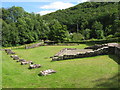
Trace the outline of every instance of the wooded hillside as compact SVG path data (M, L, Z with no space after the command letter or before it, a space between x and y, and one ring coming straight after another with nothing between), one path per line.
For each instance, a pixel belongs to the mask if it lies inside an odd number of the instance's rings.
M54 19L56 19L61 23L65 25L67 25L69 33L70 32L78 32L82 34L82 35L87 33L91 32L89 38L103 38L103 36L113 35L118 36L117 34L118 34L120 28L118 28L118 24L120 24L120 21L118 15L118 3L112 3L114 2L109 3L105 2L84 2L86 3L79 4L75 6L68 9L63 10L59 10L56 12L48 14L42 17L44 18L44 19L48 21ZM98 32L104 34L100 37L98 37L99 35L97 37L97 34ZM98 31L99 30L101 31Z
M63 10L59 10L53 13L48 14L43 16L38 15L40 14L30 13L26 12L22 7L16 7L14 6L10 8L2 8L2 19L1 17L2 25L2 46L13 46L25 44L35 42L41 40L50 40L59 42L68 41L77 41L91 39L103 39L107 38L120 37L120 21L118 15L118 3L107 3L89 2L84 2L86 3L82 3L70 8Z

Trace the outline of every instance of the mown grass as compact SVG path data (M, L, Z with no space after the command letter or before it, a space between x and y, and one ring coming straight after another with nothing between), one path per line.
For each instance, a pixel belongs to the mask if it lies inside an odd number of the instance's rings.
M67 60L51 62L51 58L48 57L52 56L60 50L64 48L83 48L87 46L88 45L82 44L74 46L43 46L35 48L29 49L16 49L12 50L15 51L18 56L22 58L27 60L31 60L35 63L37 64L41 64L42 66L41 68L37 69L30 70L28 69L28 65L22 66L14 60L11 59L10 56L3 52L2 67L3 71L2 72L2 77L3 81L2 82L3 88L88 88L103 87L107 88L118 87L118 80L111 80L110 78L114 77L118 72L118 65L115 61L115 60L113 59L119 60L118 59L116 56L112 55L112 57L116 57L114 59L110 57L109 55L98 56L94 57L82 58ZM38 75L41 70L45 70L47 69L53 69L58 72L56 73L51 75L45 76L38 76ZM114 85L111 84L114 83ZM107 82L107 86L106 84Z

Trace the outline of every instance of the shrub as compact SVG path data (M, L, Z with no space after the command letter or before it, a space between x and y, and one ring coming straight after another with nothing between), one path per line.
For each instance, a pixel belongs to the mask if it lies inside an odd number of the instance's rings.
M72 41L76 42L80 41L84 39L83 35L79 33L73 33L72 36Z
M115 35L115 37L120 37L120 32L116 32Z
M105 38L108 39L113 38L113 35L109 35Z

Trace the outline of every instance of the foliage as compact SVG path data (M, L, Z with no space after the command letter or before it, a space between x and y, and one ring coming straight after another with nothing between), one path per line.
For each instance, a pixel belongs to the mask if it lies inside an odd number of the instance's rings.
M109 35L105 38L108 39L113 38L113 35Z
M56 20L54 20L50 22L49 27L51 31L50 32L48 36L48 39L53 41L62 42L65 40L66 36L67 29L66 25L62 25Z
M3 8L2 9L2 14L3 12L2 19L2 24L3 22L2 27L3 27L2 34L3 39L2 40L2 45L6 47L9 46L14 46L19 45L26 44L38 41L39 40L45 40L47 39L61 42L65 40L66 36L67 29L66 25L63 25L58 22L60 21L54 20L50 22L49 23L42 19L42 18L39 14L29 13L25 12L22 7L17 7L13 6L13 7L7 9Z
M3 36L2 42L2 46L13 46L27 44L35 42L41 40L50 40L59 42L70 41L80 41L84 39L87 40L94 38L95 39L105 39L107 36L112 35L114 36L112 37L120 37L120 21L118 15L118 3L116 2L84 2L86 3L81 3L73 7L71 7L67 9L59 10L55 12L42 16L38 15L40 14L29 13L25 11L24 10L22 7L16 7L14 6L10 8L2 8L2 17L0 14L2 21L2 38ZM71 33L74 33L72 37Z
M86 29L88 29L90 30L89 35L90 33L90 37L88 39L96 38L97 39L103 39L107 36L113 34L113 36L116 32L119 33L120 33L120 28L119 24L120 22L118 14L118 3L116 2L84 2L86 3L81 3L73 7L67 9L59 10L57 11L43 16L43 19L49 22L51 20L56 19L61 23L68 26L68 30L70 33L77 32L82 33L80 34L84 35Z
M90 38L90 31L92 30L88 29L85 29L83 32L84 37L86 40Z
M73 42L78 42L84 39L83 35L80 33L73 33L71 36L73 37L71 38Z

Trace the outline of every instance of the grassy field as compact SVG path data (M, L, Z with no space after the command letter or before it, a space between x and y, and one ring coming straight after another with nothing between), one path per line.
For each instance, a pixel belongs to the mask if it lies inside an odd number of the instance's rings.
M14 60L13 61L11 57L4 52L2 54L3 58L2 56L2 87L5 88L111 88L118 87L118 65L117 63L118 59L116 56L112 55L107 55L92 57L84 58L80 58L76 59L59 61L51 62L51 58L48 57L52 56L60 50L64 48L83 48L87 46L88 45L82 44L79 45L75 46L43 46L31 49L26 49L28 50L22 49L16 49L12 50L15 51L18 56L24 59L34 61L34 63L43 65L42 66L42 67L37 69L29 70L27 65L22 66ZM38 76L38 75L41 70L45 70L47 69L53 69L58 72L56 73L51 75L45 76Z

